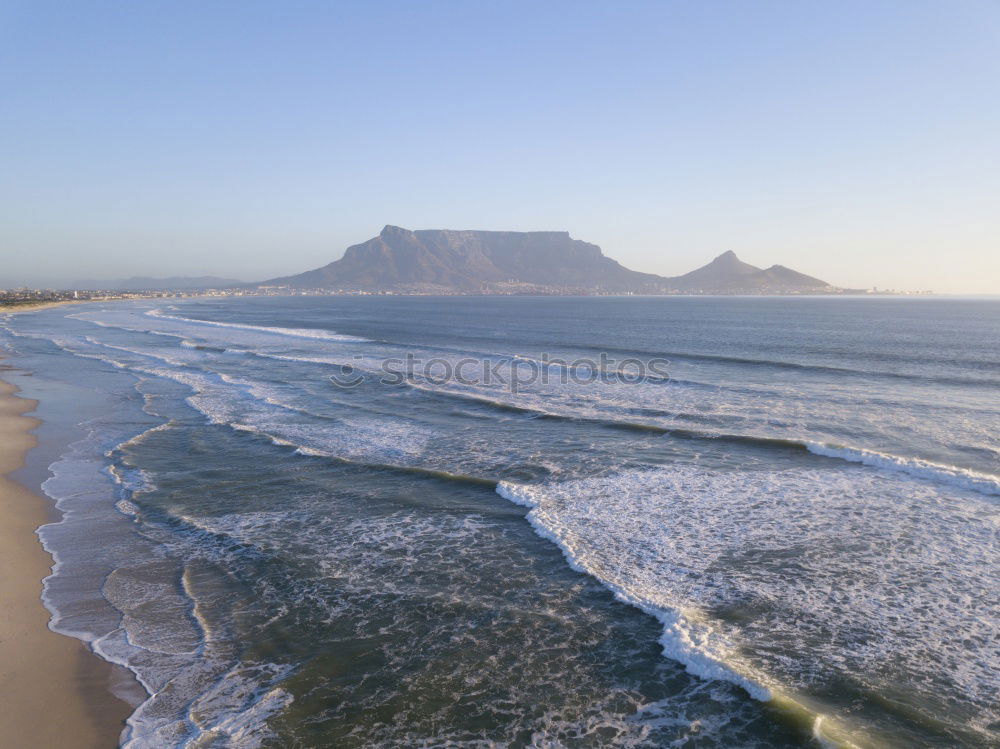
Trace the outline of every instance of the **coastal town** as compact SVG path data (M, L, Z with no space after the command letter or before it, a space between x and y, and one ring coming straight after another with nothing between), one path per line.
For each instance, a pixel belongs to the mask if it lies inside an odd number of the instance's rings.
M425 284L414 284L408 288L386 289L340 288L327 287L303 288L281 285L248 285L238 287L183 289L166 287L157 289L109 289L77 290L20 287L0 290L0 312L77 302L209 297L224 298L228 297L345 296L464 296L475 295L498 296L634 296L633 292L564 286L553 286L525 283L512 280L507 282L483 283L478 291L447 289ZM920 296L933 295L932 291L902 291L891 289L852 289L828 287L803 291L763 292L749 289L726 292L726 295L760 295L887 296ZM681 291L661 291L655 296L694 295L709 295L720 293L701 289Z
M0 289L0 313L75 302L208 297L223 298L227 297L296 296L394 296L399 295L422 296L463 296L476 295L499 296L602 296L635 295L629 293L540 286L511 282L486 286L477 292L432 289L390 290L340 289L320 288L258 287L185 290L68 290L25 288ZM899 291L888 289L831 289L826 291L810 293L837 296L852 295L919 296L932 295L932 291ZM699 295L704 293L687 291L683 295ZM787 292L779 295L801 295L801 292ZM667 292L656 296L672 296L678 294ZM745 292L760 297L761 293Z

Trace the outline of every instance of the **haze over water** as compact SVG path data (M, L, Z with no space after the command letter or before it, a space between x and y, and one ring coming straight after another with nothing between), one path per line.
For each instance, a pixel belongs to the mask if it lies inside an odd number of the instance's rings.
M44 595L58 630L84 639L103 657L129 668L145 689L121 687L136 703L125 746L627 746L632 747L995 746L1000 739L998 636L1000 600L999 301L978 299L640 298L469 298L273 298L94 304L3 319L0 341L33 376L17 379L27 396L41 397L43 446L28 469L67 516L41 533L59 563ZM417 370L403 381L383 382L382 361L473 362L520 384L456 382ZM615 361L669 359L668 374L637 381L540 359L598 359L602 352ZM361 380L351 388L330 381L346 374Z

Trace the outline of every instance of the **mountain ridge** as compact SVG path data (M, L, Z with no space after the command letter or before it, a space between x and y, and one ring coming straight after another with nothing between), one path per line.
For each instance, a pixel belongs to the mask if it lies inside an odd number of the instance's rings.
M341 258L314 270L267 280L255 286L309 289L443 293L576 291L582 293L798 293L833 289L827 282L777 264L765 269L741 261L732 250L724 252L707 264L681 276L667 277L628 269L604 254L599 246L573 238L565 231L411 230L389 224L374 238L348 247Z
M778 264L762 269L740 260L733 251L729 250L723 253L704 266L681 276L668 279L680 290L716 290L728 292L809 289L818 289L832 287L827 282Z
M157 278L141 276L136 276L131 278L112 280L85 280L77 281L68 288L72 290L89 290L98 289L118 291L192 290L232 288L246 285L245 281L215 276L200 276L196 277L180 276L164 278Z

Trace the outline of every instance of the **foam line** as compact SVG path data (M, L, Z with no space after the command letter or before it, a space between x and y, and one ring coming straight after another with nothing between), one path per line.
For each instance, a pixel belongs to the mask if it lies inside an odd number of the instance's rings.
M1000 477L965 469L950 465L936 463L918 458L908 458L860 448L807 441L803 443L809 451L817 455L858 463L884 470L903 473L917 478L929 480L992 496L1000 496Z
M245 324L203 320L165 314L160 310L150 310L144 314L155 318L227 328L249 330L284 336L342 342L370 342L369 339L341 334L326 330L307 328L308 329L261 326L257 326Z

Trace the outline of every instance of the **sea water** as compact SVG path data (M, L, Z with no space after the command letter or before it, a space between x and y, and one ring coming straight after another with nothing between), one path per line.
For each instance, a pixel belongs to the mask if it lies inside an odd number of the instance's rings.
M25 475L61 509L62 520L39 530L56 563L43 595L55 629L78 638L132 676L115 688L136 705L122 739L125 747L353 747L374 746L621 747L998 746L1000 740L1000 301L991 299L314 297L147 300L70 306L2 319L0 342L27 376L16 378L26 395L41 398L42 443Z

